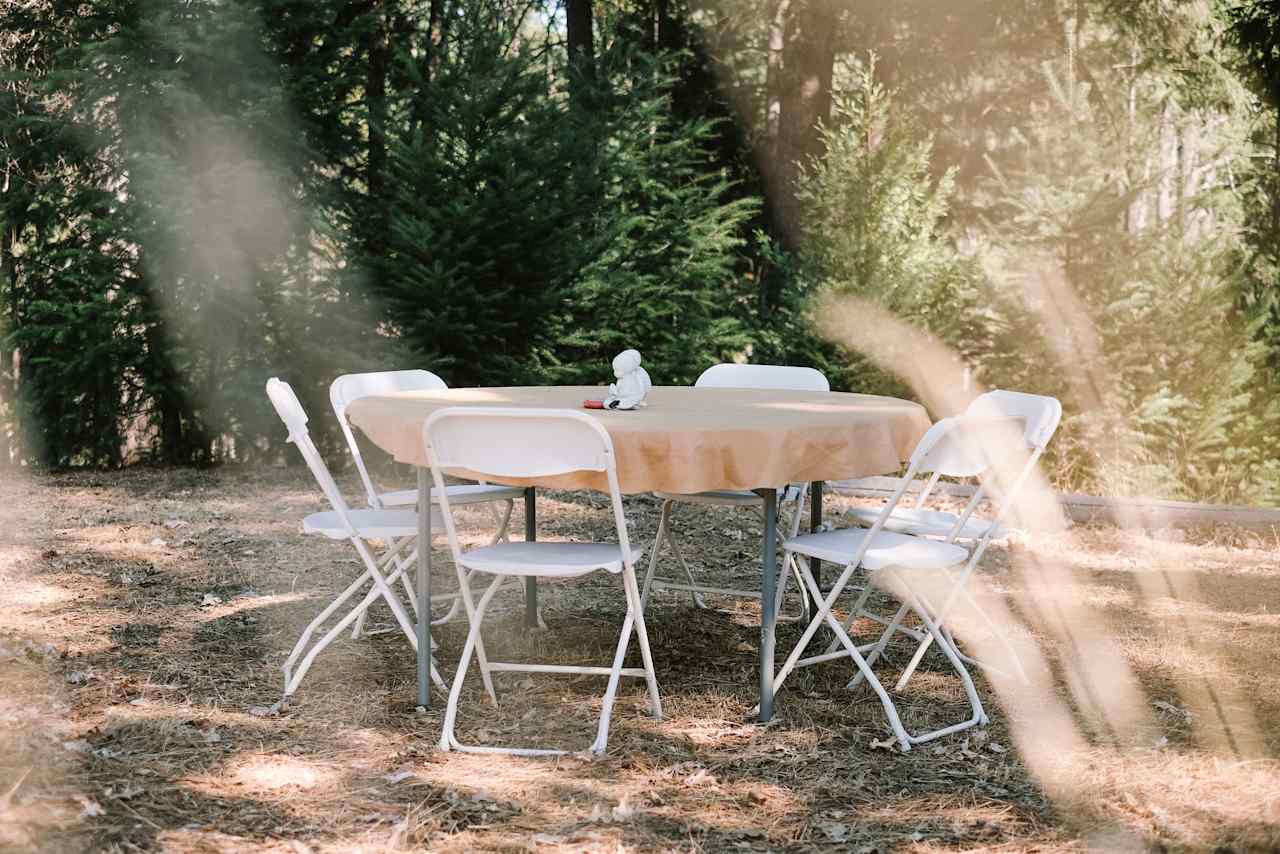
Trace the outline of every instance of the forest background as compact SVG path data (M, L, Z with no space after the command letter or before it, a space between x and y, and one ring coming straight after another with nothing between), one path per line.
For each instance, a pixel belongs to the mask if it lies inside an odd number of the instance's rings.
M264 403L265 378L289 378L313 413L323 448L337 449L326 412L328 381L346 371L426 366L454 385L607 382L610 357L634 345L657 384L686 384L718 360L814 364L840 389L913 396L906 369L822 336L818 302L834 293L883 308L948 345L964 382L1058 395L1067 409L1050 472L1059 489L1280 505L1280 0L189 0L0 0L0 466L116 466L145 460L180 464L280 460L284 436Z

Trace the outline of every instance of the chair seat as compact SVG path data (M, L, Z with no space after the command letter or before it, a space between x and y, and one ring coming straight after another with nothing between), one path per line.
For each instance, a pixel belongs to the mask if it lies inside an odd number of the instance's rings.
M515 500L524 496L523 488L488 484L456 484L445 487L452 505L459 506L501 500ZM418 498L417 488L412 488L378 494L384 507L416 506ZM432 504L439 504L439 498L433 489Z
M670 500L685 503L724 506L759 506L763 504L763 500L755 493L748 490L714 490L687 494L663 492L654 492L655 497L665 500Z
M493 574L551 577L574 577L600 569L619 574L624 566L621 548L616 544L607 544L535 541L527 542L499 543L465 552L460 562L465 568ZM633 564L638 561L644 549L632 546L631 557Z
M359 509L349 511L348 516L361 538L374 539L390 539L416 535L418 530L418 516L416 510L396 510ZM320 534L332 539L348 539L350 535L337 511L326 511L308 515L303 521L303 532L309 534ZM443 518L438 511L433 510L432 523L435 530L442 530Z
M881 531L877 533L860 564L870 572L890 567L913 569L943 569L963 563L968 557L968 550L956 545L902 534ZM848 528L834 531L802 535L786 541L785 550L836 564L848 564L871 532L863 528Z
M919 508L896 508L882 527L888 531L918 536L943 537L949 535L959 518L956 514ZM980 540L991 528L993 539L1005 536L1006 530L992 521L970 516L957 536L958 540ZM878 518L881 510L876 508L854 508L848 513L866 526L873 525Z

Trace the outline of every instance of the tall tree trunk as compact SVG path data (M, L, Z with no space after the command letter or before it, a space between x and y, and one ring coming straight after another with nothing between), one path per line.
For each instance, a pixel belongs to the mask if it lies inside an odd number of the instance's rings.
M410 127L410 137L426 126L431 88L445 48L447 18L446 13L446 0L430 0L428 11L427 30L426 37L422 44L422 59L419 65L421 81L417 90L412 97L412 119ZM405 26L411 30L411 26L406 19ZM397 15L397 23L404 17ZM403 43L397 35L397 43ZM400 27L396 27L398 34Z
M783 69L786 23L789 12L790 0L768 0L768 37L766 74L765 135L768 142L768 157L775 158L778 152L778 134L783 86Z
M757 149L759 168L765 184L764 213L777 239L782 239L783 230L778 206L785 194L783 170L778 167L781 148L779 132L785 82L784 67L787 19L790 13L791 0L768 0L767 10L768 22L763 145ZM777 288L775 281L778 277L765 272L758 278L760 309L766 313L774 302L773 295Z
M832 97L831 90L837 31L841 6L838 0L792 0L784 34L776 143L773 166L780 173L773 189L778 195L773 201L776 228L785 247L795 248L801 224L796 192L801 166L810 158L822 154L818 126L829 119Z
M1159 130L1159 166L1157 190L1157 223L1166 223L1175 213L1178 180L1177 134L1171 102L1166 98L1161 111Z
M669 51L676 48L678 41L677 25L670 12L670 0L656 0L655 9L655 21L654 46L659 51Z
M1272 193L1272 217L1271 230L1273 237L1280 236L1280 102L1278 100L1275 113L1275 135L1273 157L1274 171L1273 178L1275 182Z
M387 81L390 63L390 47L388 39L386 15L381 3L373 8L365 38L368 61L365 93L368 127L368 149L365 174L369 217L365 242L370 283L376 293L381 282L390 236L390 201L388 197L386 120L387 116Z
M21 461L21 433L20 410L17 398L18 393L20 354L16 348L10 351L6 348L0 351L0 357L11 357L9 378L0 389L0 404L8 404L9 424L0 423L0 467ZM9 248L5 248L4 234L0 232L0 276L8 281L8 292L16 303L17 286L16 243L16 231L10 231ZM17 317L16 304L6 307L9 324L13 324ZM12 443L9 438L10 426L14 437Z
M570 80L570 94L574 102L580 106L585 106L595 81L593 16L592 11L592 0L566 0L566 22Z

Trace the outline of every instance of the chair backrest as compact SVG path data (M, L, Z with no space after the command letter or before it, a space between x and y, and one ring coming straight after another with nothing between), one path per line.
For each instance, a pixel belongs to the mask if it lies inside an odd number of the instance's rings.
M294 444L302 454L308 467L331 506L341 517L351 536L355 537L355 531L348 516L349 508L310 436L307 427L308 417L289 383L271 377L266 384L266 391L275 410L288 429L288 441Z
M585 470L604 471L612 464L612 440L596 418L573 410L491 407L450 407L431 414L426 423L426 437L432 460L444 469L461 468L498 478L526 478L547 477Z
M918 475L932 473L927 489L932 488L939 476L972 477L983 475L992 468L993 461L1012 450L1026 452L1022 445L1023 419L1019 417L988 417L961 415L942 419L934 424L919 441L910 458L906 474L881 509L849 566L856 566L890 517ZM946 539L951 543L968 520L982 497L981 485ZM996 526L991 525L971 553L966 567L971 568L985 549ZM836 586L841 586L847 581L848 567Z
M377 508L382 507L377 491L363 461L362 454L346 415L348 407L356 400L370 395L419 390L439 390L448 388L447 384L434 373L424 370L398 370L340 375L330 386L330 401L367 494L369 506Z
M700 388L723 388L768 389L829 392L830 387L826 377L820 372L810 367L721 363L705 370L697 379L694 386Z
M611 437L596 418L575 410L492 407L450 407L433 412L424 423L423 439L444 513L446 528L456 561L461 555L443 478L446 469L464 469L479 476L500 479L549 477L579 471L606 472L620 546L629 564L629 541L621 498Z
M911 457L908 479L920 473L933 473L924 493L932 489L940 476L978 477L978 485L946 538L951 543L959 535L980 503L988 498L988 492L994 487L1000 499L996 515L971 552L970 567L981 557L998 525L1012 510L1015 499L1034 469L1043 450L1030 422L1040 412L1021 407L1017 414L982 415L966 413L936 422L920 441ZM1056 428L1055 406L1048 406L1049 419L1034 425L1037 431Z
M1024 421L1021 417L1005 416L987 417L967 414L942 419L931 426L914 450L909 464L916 474L937 474L950 477L977 477L985 473L998 461L1020 451L1025 458L1025 452L1019 440L1023 435Z
M1013 391L997 389L983 394L970 403L965 414L989 417L1006 416L1025 418L1025 438L1029 448L1043 451L1054 434L1061 420L1062 410L1061 404L1056 398Z

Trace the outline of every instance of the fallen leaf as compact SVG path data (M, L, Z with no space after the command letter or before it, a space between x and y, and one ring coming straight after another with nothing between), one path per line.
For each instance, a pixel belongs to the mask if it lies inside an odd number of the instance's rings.
M66 741L62 743L63 748L69 751L79 753L90 753L94 750L92 746L88 741L81 739L76 740Z
M171 529L179 529L190 525L187 521L180 519L172 518L174 519L168 519L163 522L164 527Z
M614 821L625 821L634 817L638 811L625 795L620 801L618 805L613 808L611 814Z
M817 827L830 839L834 841L843 841L848 838L850 831L850 827L846 824L835 822L821 824Z
M566 841L566 837L543 833L537 833L532 836L531 841L535 843L553 845L561 844Z
M108 788L105 792L106 796L115 798L119 800L127 800L135 797L145 791L143 787L135 785L127 785L117 792L113 792L113 788Z
M83 806L80 815L83 817L96 817L104 814L105 810L98 802L90 798L78 794L75 799Z
M1157 709L1172 715L1177 716L1189 721L1193 718L1193 714L1188 710L1180 708L1168 702L1159 700L1155 700L1150 704Z
M683 780L685 786L715 785L717 781L715 776L706 769L700 769Z
M214 594L208 593L203 594L201 604L203 606L212 606L221 604L223 602L222 598Z
M891 736L881 740L872 740L870 744L870 749L882 749L891 751L895 751L899 745L896 738Z
M383 779L390 784L396 784L401 782L414 776L414 772L409 770L403 770L391 773L383 775Z

